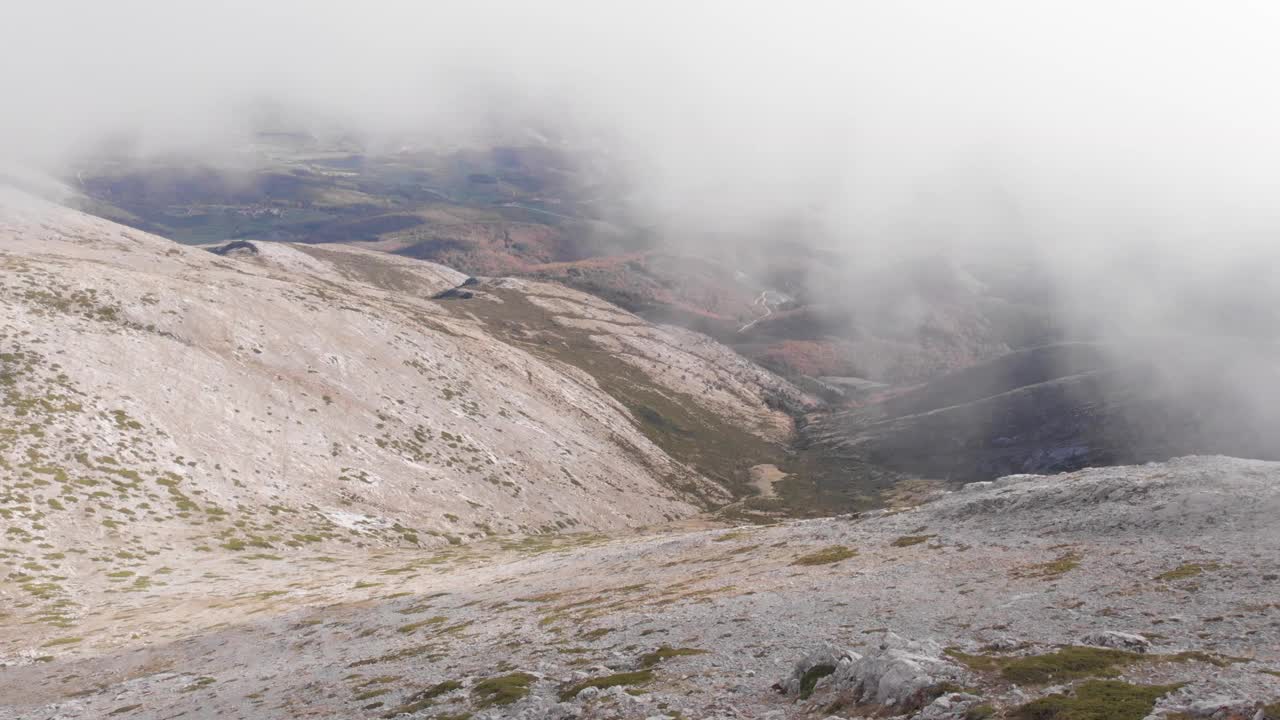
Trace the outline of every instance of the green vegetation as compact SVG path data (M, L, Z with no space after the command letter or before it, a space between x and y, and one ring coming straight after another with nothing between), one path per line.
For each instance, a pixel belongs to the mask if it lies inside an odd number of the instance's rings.
M800 680L799 695L801 699L807 699L812 693L818 681L822 678L830 675L835 672L836 666L829 664L821 664L813 667L806 671L802 676Z
M1027 566L1014 572L1015 577L1046 579L1044 580L1053 580L1079 567L1082 556L1075 552L1068 552L1063 554L1055 560L1044 563Z
M857 551L842 545L833 545L808 554L803 555L795 559L791 564L801 566L810 566L830 564L839 562L857 555Z
M1157 575L1154 579L1160 581L1171 581L1185 579L1198 576L1207 570L1213 570L1219 567L1216 563L1205 563L1203 564L1183 564L1173 569Z
M1225 667L1238 662L1248 662L1249 658L1234 657L1199 651L1184 651L1169 655L1162 655L1146 656L1152 660L1183 663L1188 662L1199 662L1219 667Z
M1181 685L1146 686L1134 685L1117 681L1089 681L1076 688L1074 695L1056 694L1035 700L1015 709L1011 715L1018 720L1141 720L1148 715L1159 698L1177 689Z
M72 644L76 644L82 642L83 638L77 637L65 637L48 641L43 644L42 647L52 647Z
M397 631L405 634L412 633L425 626L442 624L448 620L445 616L433 616L424 620L404 625L397 628Z
M998 672L1003 679L1018 684L1042 684L1083 678L1115 676L1119 667L1149 659L1143 655L1112 649L1077 646L1066 646L1051 654L1004 658L1000 657L968 654L954 649L946 650L949 656L979 672Z
M451 680L442 682L420 691L408 697L403 704L395 707L383 714L382 718L393 718L400 715L413 714L427 707L438 697L461 688L461 682Z
M908 547L926 542L934 536L932 535L908 535L899 537L890 544L894 547Z
M191 684L181 688L180 692L190 692L195 691L213 684L217 682L215 678L205 676L198 678Z
M559 694L561 701L569 701L578 695L581 691L592 687L602 689L618 686L630 686L648 683L653 679L652 670L647 669L638 671L618 673L596 678L588 679L572 685L562 690Z
M482 709L493 706L502 706L511 704L525 697L528 693L530 684L535 680L534 676L527 673L518 672L506 675L489 678L479 682L472 688L472 694L475 699L477 707Z
M642 668L650 668L667 659L674 657L706 654L708 651L692 648L674 648L664 644L654 651L642 655L640 659L640 664Z

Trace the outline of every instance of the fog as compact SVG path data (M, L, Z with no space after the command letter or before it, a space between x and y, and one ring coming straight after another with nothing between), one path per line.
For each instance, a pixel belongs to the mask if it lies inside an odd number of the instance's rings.
M142 155L175 152L230 159L269 114L312 130L356 133L373 146L412 141L454 145L505 141L531 130L603 156L624 179L631 218L681 242L733 243L776 221L803 217L810 240L865 264L905 252L1020 253L1049 268L1064 297L1104 299L1139 318L1166 321L1173 295L1193 287L1198 294L1265 280L1254 272L1271 260L1280 207L1274 200L1280 165L1280 97L1269 88L1280 67L1280 10L1269 2L882 2L528 3L79 1L60 1L9 7L0 29L0 156L5 164L64 175L83 154L109 146Z

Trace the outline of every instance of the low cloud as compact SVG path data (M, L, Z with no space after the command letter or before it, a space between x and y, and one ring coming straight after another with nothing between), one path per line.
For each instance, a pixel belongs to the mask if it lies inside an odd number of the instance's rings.
M676 242L732 243L801 218L806 242L835 249L863 266L908 253L945 253L962 260L1014 252L1046 268L1058 294L1093 322L1111 312L1177 329L1176 309L1196 298L1238 294L1246 307L1270 300L1257 269L1273 260L1280 205L1273 200L1280 166L1280 100L1269 87L1280 64L1280 11L1269 3L1027 2L602 3L208 2L132 0L110 3L62 0L10 8L0 29L0 80L7 110L0 115L0 158L62 174L87 152L124 146L141 155L174 152L229 159L264 122L285 122L318 131L354 133L375 147L410 141L454 145L517 139L532 129L607 158L625 180L630 216Z

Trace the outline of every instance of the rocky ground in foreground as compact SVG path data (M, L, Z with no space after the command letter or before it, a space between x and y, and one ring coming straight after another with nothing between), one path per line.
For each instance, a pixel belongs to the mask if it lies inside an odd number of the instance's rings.
M495 540L438 550L397 548L280 559L267 554L171 562L164 585L145 594L104 591L83 601L98 608L93 625L6 652L0 672L0 717L11 718L540 718L807 718L893 716L920 718L1275 718L1280 691L1280 464L1194 456L1161 464L1099 469L1052 477L1016 476L974 485L915 507L766 526Z

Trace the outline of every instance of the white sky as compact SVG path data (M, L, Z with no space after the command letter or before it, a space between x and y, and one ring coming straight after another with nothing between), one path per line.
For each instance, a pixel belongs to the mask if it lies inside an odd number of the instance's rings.
M962 244L1015 233L1052 246L1150 242L1176 250L1269 247L1280 220L1280 92L1280 3L1247 1L979 0L788 2L514 2L155 0L12 0L0 24L0 157L56 165L85 145L119 131L139 132L150 148L215 149L231 143L245 130L245 104L264 97L370 133L426 132L439 139L473 139L531 117L608 144L636 181L640 206L687 223L746 228L797 207L815 207L834 237L922 236Z

